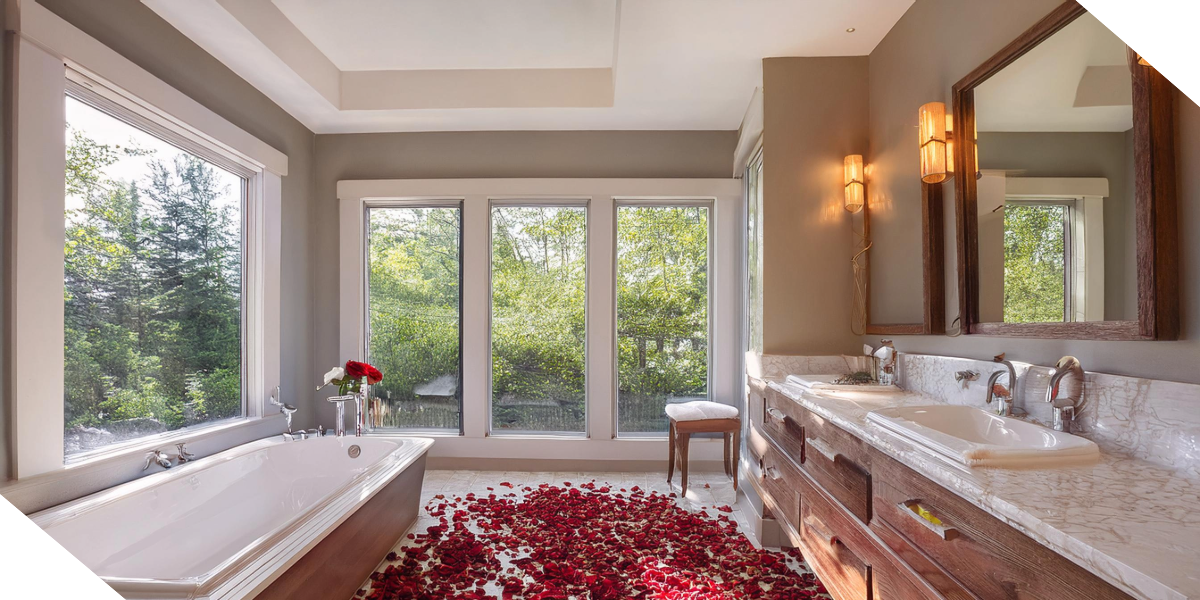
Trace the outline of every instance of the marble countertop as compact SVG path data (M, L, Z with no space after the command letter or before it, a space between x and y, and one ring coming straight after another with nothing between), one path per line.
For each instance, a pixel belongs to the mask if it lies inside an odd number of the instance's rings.
M1200 481L1142 460L1107 453L1094 465L1032 470L973 469L968 472L948 466L866 421L866 413L880 408L937 404L936 400L916 393L840 392L814 392L767 377L768 385L810 410L862 438L877 448L1135 597L1147 600L1200 600Z

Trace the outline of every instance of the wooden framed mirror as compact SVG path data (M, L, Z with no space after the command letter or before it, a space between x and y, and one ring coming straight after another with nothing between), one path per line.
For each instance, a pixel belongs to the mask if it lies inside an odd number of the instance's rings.
M865 293L865 313L866 317L865 334L870 335L941 335L945 333L945 266L944 217L942 185L921 183L921 247L923 283L922 288L922 323L875 323L870 321L870 287L868 283ZM865 238L871 239L871 210L868 202L864 207L862 220Z
M1179 338L1179 319L1176 178L1174 160L1174 87L1074 0L1069 0L953 86L953 113L959 305L963 333L1061 339L1166 340Z

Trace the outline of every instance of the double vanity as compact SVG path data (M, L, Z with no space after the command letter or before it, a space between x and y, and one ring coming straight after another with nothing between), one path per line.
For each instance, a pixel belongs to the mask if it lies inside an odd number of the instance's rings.
M750 379L747 449L753 489L788 541L799 547L834 599L1019 598L1096 600L1134 598L1158 600L1200 598L1200 518L1193 514L1200 496L1200 483L1138 458L1099 451L1092 441L1033 423L995 415L977 407L942 403L923 393L808 390L769 375Z

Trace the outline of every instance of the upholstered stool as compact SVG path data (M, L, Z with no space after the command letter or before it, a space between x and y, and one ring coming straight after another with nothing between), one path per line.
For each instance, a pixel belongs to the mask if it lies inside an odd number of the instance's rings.
M692 433L722 433L724 438L724 466L726 474L732 476L735 493L738 488L738 466L740 451L740 420L737 407L706 401L694 401L684 403L668 404L665 408L670 424L668 482L672 481L677 457L680 464L683 494L687 494L688 480L688 455L690 438Z

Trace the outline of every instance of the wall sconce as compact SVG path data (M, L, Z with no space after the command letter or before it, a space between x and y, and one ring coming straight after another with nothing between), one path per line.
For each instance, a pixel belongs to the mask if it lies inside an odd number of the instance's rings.
M866 266L862 260L872 245L867 235L867 218L864 213L862 233L856 230L851 219L851 231L855 238L855 252L851 259L854 291L852 311L851 330L854 335L864 335L867 318L866 311ZM862 212L865 205L865 169L862 155L847 155L844 159L844 209L851 214Z
M931 184L941 183L954 176L956 171L954 160L955 155L954 148L955 136L953 130L953 120L951 115L946 114L945 104L940 102L932 102L919 107L919 141L921 176L922 182ZM978 133L976 128L973 139L976 170L976 179L982 178L982 174L978 167Z
M847 155L844 160L844 192L845 196L844 209L851 213L856 213L863 209L865 199L864 168L862 155Z
M921 177L922 181L929 184L941 183L947 180L953 172L953 164L951 127L947 119L945 104L941 102L931 102L921 106L919 110L919 123L918 127Z

